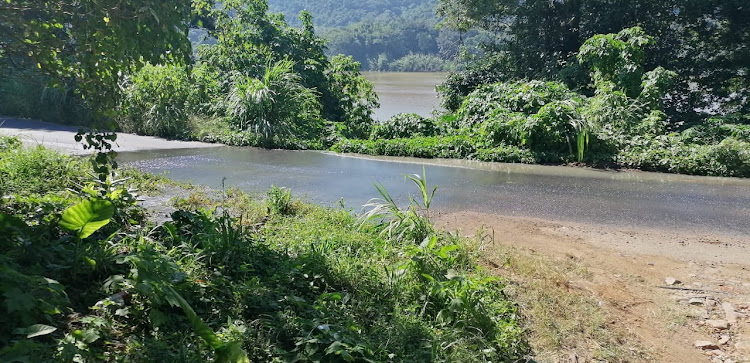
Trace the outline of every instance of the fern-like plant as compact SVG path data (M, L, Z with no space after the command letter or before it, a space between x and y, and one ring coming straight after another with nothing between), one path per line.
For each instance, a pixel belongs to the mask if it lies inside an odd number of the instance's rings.
M261 144L268 147L273 145L273 138L294 135L296 130L306 122L318 120L320 107L318 102L316 93L302 84L302 78L293 71L294 62L287 60L283 60L273 64L269 62L262 77L258 79L246 76L237 76L225 101L226 115L230 123L241 130L251 130L260 136Z
M437 186L433 187L431 191L427 186L426 173L423 167L423 174L404 175L406 179L411 180L417 187L420 192L421 200L415 199L410 193L408 207L401 209L383 185L379 183L374 184L381 197L372 199L362 207L368 210L361 215L359 220L360 228L368 221L374 221L384 227L381 234L400 242L408 240L419 244L435 232L430 219L429 211Z

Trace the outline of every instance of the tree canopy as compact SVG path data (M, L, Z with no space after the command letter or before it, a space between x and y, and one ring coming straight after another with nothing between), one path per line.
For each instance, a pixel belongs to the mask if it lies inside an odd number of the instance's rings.
M10 65L36 67L52 77L59 83L73 82L83 97L96 100L88 104L112 106L117 97L118 89L117 84L125 73L132 71L149 62L183 62L189 57L191 48L187 36L187 27L194 9L201 9L209 5L201 1L181 0L168 2L152 0L123 1L115 0L86 0L76 1L52 0L43 2L27 0L7 0L0 3L0 60L6 67Z
M680 89L689 90L674 96L672 108L681 113L691 113L694 108L718 108L722 113L750 109L749 95L750 49L750 8L743 0L672 0L662 1L640 0L619 1L603 0L570 0L558 1L536 0L525 1L503 0L440 0L438 7L446 25L459 29L480 28L505 39L491 43L506 61L504 71L509 77L561 79L577 88L587 86L586 70L578 65L575 56L585 40L597 34L616 33L623 29L638 26L654 37L654 42L646 56L645 63L647 67L663 66L679 74Z

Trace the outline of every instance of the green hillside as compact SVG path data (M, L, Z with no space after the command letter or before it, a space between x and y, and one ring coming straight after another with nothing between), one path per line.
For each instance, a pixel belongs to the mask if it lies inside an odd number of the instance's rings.
M445 70L458 53L460 38L456 32L448 30L439 30L435 27L439 21L435 14L436 0L407 0L341 1L325 0L312 2L299 0L270 0L269 5L271 11L283 13L290 24L299 24L298 15L300 11L306 10L312 14L318 34L328 40L327 46L330 54L345 54L353 56L366 70L419 71L434 71Z
M327 0L308 1L304 0L269 0L269 7L271 11L284 13L291 24L295 22L296 16L300 11L307 10L313 15L317 26L322 27L345 27L365 20L391 20L395 18L400 18L410 20L434 20L434 9L437 4L437 0L383 0L361 1L347 0L343 1Z

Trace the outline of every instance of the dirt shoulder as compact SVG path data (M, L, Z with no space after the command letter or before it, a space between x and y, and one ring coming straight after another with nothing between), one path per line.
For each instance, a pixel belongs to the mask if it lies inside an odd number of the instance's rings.
M89 154L91 150L83 150L82 144L75 141L74 136L78 131L78 127L55 124L33 120L10 118L0 116L0 136L18 136L24 144L30 146L41 145L54 150L74 155ZM115 152L127 152L149 150L158 150L217 147L223 145L197 142L176 141L124 133L118 133L118 138L115 144Z
M461 230L464 235L473 235L484 229L480 243L487 267L508 281L508 291L519 303L530 328L530 335L536 359L543 362L624 361L689 362L750 362L750 241L738 237L715 234L696 235L653 230L640 230L550 221L468 212L438 213L433 219L440 228L451 231ZM678 282L668 284L667 278L675 278Z

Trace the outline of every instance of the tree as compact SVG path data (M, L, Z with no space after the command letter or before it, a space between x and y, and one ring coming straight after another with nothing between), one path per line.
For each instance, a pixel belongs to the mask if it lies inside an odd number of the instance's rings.
M359 63L345 57L334 57L331 61L326 57L324 41L315 34L311 15L303 11L300 15L301 28L290 28L281 15L268 13L266 0L229 0L211 12L213 28L208 31L216 40L215 44L202 47L199 52L197 69L217 75L223 88L219 92L229 94L226 113L236 128L249 129L260 134L264 145L269 146L274 135L290 135L305 127L309 133L321 132L317 123L321 118L344 125L347 130L359 134L366 134L372 122L372 111L378 105L372 84L359 74ZM269 71L283 66L284 71L271 74L284 74L282 83L275 83L269 80ZM309 108L313 103L304 101L312 96L317 113L313 116ZM285 108L291 109L298 108L298 118L294 119L294 112L286 113ZM277 111L283 111L284 115L266 116ZM264 115L260 119L246 115ZM259 120L265 120L265 127Z
M750 43L750 8L744 0L667 0L663 1L641 0L616 1L608 0L530 0L526 1L506 0L439 0L439 8L446 17L445 24L464 30L467 26L482 28L509 40L499 39L490 53L498 54L507 59L503 73L515 78L560 79L577 89L586 88L589 79L575 58L579 48L588 38L598 34L617 33L623 29L637 26L654 37L654 44L643 62L648 69L661 65L676 72L682 93L673 94L671 108L673 113L691 114L697 108L709 107L724 113L750 110L750 49L746 45ZM499 29L498 24L508 24Z
M0 61L4 66L35 67L52 77L56 84L73 84L80 96L84 98L89 106L100 111L108 111L114 106L119 95L118 84L124 75L137 69L147 63L185 62L191 53L187 33L187 28L193 9L203 9L209 6L206 2L186 0L171 1L145 0L126 1L114 0L82 0L78 1L52 0L42 2L29 0L5 0L0 3Z

